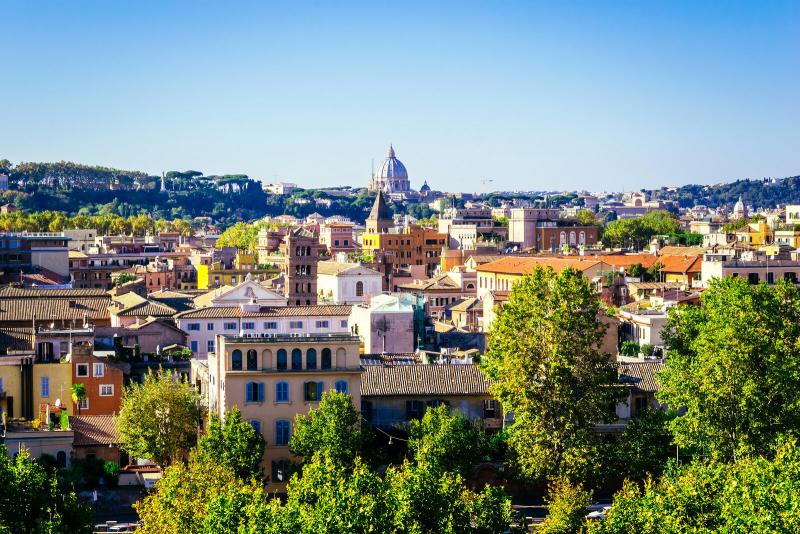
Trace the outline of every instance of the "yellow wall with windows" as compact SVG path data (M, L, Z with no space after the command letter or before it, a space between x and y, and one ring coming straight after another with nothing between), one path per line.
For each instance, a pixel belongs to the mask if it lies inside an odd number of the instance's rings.
M61 399L61 406L66 408L68 412L72 413L71 387L72 385L72 366L68 361L63 363L50 363L34 364L33 369L33 391L34 413L38 412L39 403L46 403L55 404L57 399ZM49 384L49 396L42 396L42 378L47 376Z
M7 412L7 397L13 397L13 417L19 417L21 408L21 374L19 365L0 365L0 378L2 378L2 390L3 394L0 399L0 406L3 412Z

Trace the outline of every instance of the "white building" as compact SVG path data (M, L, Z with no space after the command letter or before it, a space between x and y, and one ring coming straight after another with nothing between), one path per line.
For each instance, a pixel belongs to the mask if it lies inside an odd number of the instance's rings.
M304 336L316 334L346 333L350 332L348 321L352 307L341 305L264 307L256 303L247 303L236 306L214 306L190 310L174 315L177 326L187 334L187 341L194 357L203 360L208 359L208 353L215 353L215 335L220 334L258 338L267 338L279 335Z
M339 261L324 261L317 264L317 286L320 300L336 304L359 304L365 302L372 296L380 294L382 290L382 276L380 272L366 267L358 263L351 263Z
M237 306L248 303L255 303L262 306L279 307L287 305L287 298L282 294L263 286L257 281L252 279L248 272L243 282L235 286L224 286L214 289L195 298L194 305L199 308L208 306L223 307Z
M288 195L297 189L297 184L293 183L281 182L276 183L263 185L263 189L266 191L276 195Z
M409 294L381 294L371 299L368 305L353 306L350 317L350 323L353 330L362 340L364 347L364 353L409 353L414 351L414 312L413 305L415 297Z

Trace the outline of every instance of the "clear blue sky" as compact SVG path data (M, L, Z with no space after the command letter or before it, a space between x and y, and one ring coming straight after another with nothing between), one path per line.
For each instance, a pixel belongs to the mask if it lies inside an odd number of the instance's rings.
M244 173L263 180L295 181L304 186L365 185L373 158L379 163L391 141L408 169L415 188L426 178L435 189L470 191L490 189L563 189L616 190L800 173L800 2L736 1L434 2L58 2L44 3L21 0L2 4L0 156L16 162L67 160L149 171L197 169L206 173ZM495 180L484 188L482 176Z

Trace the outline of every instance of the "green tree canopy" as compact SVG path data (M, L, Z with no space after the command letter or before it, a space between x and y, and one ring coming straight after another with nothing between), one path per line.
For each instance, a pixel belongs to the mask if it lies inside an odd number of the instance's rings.
M177 380L167 370L146 374L142 384L133 383L124 390L120 412L115 419L116 427L120 435L120 446L133 457L149 459L162 466L167 466L177 460L186 459L197 438L196 432L198 417L199 395L187 382Z
M605 521L594 523L589 531L596 534L623 534L632 533L651 534L692 532L697 533L727 532L732 533L800 532L800 450L794 440L780 443L772 460L762 456L748 457L733 463L697 462L678 468L673 467L658 480L648 480L642 486L628 481L617 494Z
M779 434L800 432L800 332L800 291L792 284L781 280L774 289L764 284L752 285L742 278L714 279L703 294L701 307L681 307L672 310L662 337L669 348L665 367L658 377L663 389L657 394L660 401L686 412L672 421L671 427L678 445L707 451L715 458L734 459L743 454L757 454L767 450Z
M636 218L620 219L609 222L603 233L602 241L606 246L619 247L631 246L637 249L644 247L654 235L680 234L682 230L679 222L673 213L663 210L654 210Z
M500 309L489 333L484 365L485 372L494 382L490 391L502 402L505 411L514 411L514 422L510 429L509 445L515 453L517 463L525 475L536 478L560 475L581 480L600 463L597 453L599 443L592 426L596 423L616 420L614 405L623 395L622 389L614 386L617 382L617 372L609 356L599 351L606 328L599 318L601 309L596 295L581 272L568 268L557 274L551 269L538 268L513 286L509 302Z
M0 532L11 534L40 534L60 532L66 532L78 534L91 534L93 530L93 514L89 506L78 502L74 493L70 492L62 494L58 487L55 473L48 471L36 461L32 460L26 450L22 449L14 460L10 459L5 445L0 445Z
M427 467L433 471L448 471L458 473L465 477L469 477L486 452L487 445L484 431L478 428L459 411L450 414L449 406L441 405L427 410L421 420L413 419L409 424L409 451L416 462Z
M292 452L309 460L317 452L326 454L329 458L343 465L349 465L359 453L363 440L361 425L361 417L354 405L350 395L330 390L324 393L317 409L312 410L307 414L297 414L294 429L289 445Z
M208 458L219 463L223 466L231 469L237 477L247 480L251 478L261 479L263 475L261 468L261 462L265 446L264 437L252 427L249 422L242 420L240 410L235 406L231 411L226 414L223 421L217 414L211 414L207 434L200 439L198 445L198 450Z

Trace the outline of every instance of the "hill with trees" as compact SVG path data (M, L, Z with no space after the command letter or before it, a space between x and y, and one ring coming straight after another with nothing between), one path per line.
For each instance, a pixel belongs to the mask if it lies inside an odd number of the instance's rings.
M695 184L687 185L676 188L664 188L648 191L651 198L678 202L681 207L692 207L696 205L705 205L709 207L718 207L722 205L732 206L741 196L746 204L762 208L773 208L781 204L795 204L800 203L800 176L793 176L775 180L767 179L743 179L732 182L704 186Z

